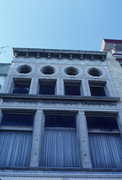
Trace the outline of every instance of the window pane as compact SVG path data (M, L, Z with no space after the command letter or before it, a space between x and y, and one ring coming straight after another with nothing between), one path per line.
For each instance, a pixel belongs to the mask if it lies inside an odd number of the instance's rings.
M93 168L122 168L122 143L119 131L117 123L116 116L100 116L96 115L96 116L91 115L87 115L87 122L89 133L89 141L90 151ZM94 131L97 130L96 132Z
M76 127L76 123L75 116L71 115L60 115L56 114L54 115L46 115L45 122L45 127L68 127L75 128Z
M70 113L70 115L66 114L67 113L62 112L62 114L57 112L58 113L52 114L46 114L45 117L45 126L44 137L43 146L42 157L40 160L40 166L51 167L79 167L80 165L79 151L77 138L76 129L76 122L75 115ZM62 128L57 128L57 127L61 127ZM46 128L49 127L51 128Z
M14 86L13 93L14 94L18 93L21 94L28 94L29 92L29 88L27 87L20 87L16 86L15 88Z
M3 117L1 123L3 125L8 125L23 126L32 126L33 125L33 121L34 115L33 114L15 113L16 114L12 113L3 113Z
M93 168L122 168L122 141L120 135L114 134L89 134L89 139L90 149L92 164Z
M104 87L100 86L102 87L92 86L90 86L91 96L106 96L105 92Z
M28 94L29 92L30 85L30 81L23 81L21 80L19 81L20 80L14 82L13 94L17 93L20 94Z
M41 94L54 95L55 93L55 84L57 83L53 82L48 82L42 83L44 82L41 83L40 81L39 94Z
M95 130L93 129L98 130L105 130L109 131L118 130L118 127L117 122L115 117L100 117L98 116L94 117L96 116L92 117L93 116L89 117L88 115L87 119L87 123L89 131L90 130Z
M30 157L31 147L32 137L32 133L30 132L26 132L8 131L1 131L0 134L0 167L22 167L29 166Z
M43 147L42 158L40 162L40 165L46 167L79 167L80 165L79 151L78 147L77 136L75 131L53 131L45 130L44 136Z
M70 83L66 82L68 83L65 82L65 95L81 95L80 90L80 83L73 83L75 82Z

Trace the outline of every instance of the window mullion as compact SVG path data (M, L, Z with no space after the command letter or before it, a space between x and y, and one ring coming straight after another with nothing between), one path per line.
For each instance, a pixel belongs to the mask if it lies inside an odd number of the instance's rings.
M41 110L37 111L35 116L34 123L33 135L32 146L31 154L30 167L38 167L39 165L40 153L41 149L42 145L41 147L43 141L42 138L44 130L44 118L43 111L39 111Z
M56 95L64 95L64 88L63 79L59 78L57 79L56 90Z
M80 111L79 110L77 117L77 130L79 142L80 148L80 154L82 166L84 168L90 168L92 167L91 162L89 149L88 138L88 134L86 120L84 112Z
M34 78L36 77L32 78L30 86L29 94L37 94L38 84L38 78Z
M3 113L2 115L2 110L0 108L0 122L1 124Z
M122 112L119 112L118 115L117 122L118 120L118 125L121 136L122 139Z
M86 96L91 96L90 90L88 82L88 80L84 79L82 81L83 95Z

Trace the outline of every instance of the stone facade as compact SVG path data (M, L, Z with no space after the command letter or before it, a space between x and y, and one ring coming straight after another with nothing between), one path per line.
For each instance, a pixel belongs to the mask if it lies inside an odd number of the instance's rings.
M9 155L4 165L1 165L0 172L0 176L1 180L17 179L30 180L36 180L40 179L47 180L68 180L81 179L85 180L96 179L94 180L103 179L107 180L114 179L122 179L122 166L118 167L101 168L93 167L93 158L91 154L91 147L89 143L89 139L90 133L94 133L94 131L90 131L88 126L87 117L112 117L112 118L116 117L119 128L119 132L114 132L117 137L122 134L122 108L121 99L122 95L121 82L121 76L122 70L120 64L116 61L116 57L113 54L112 49L106 49L107 47L103 45L103 51L82 51L60 50L34 49L23 49L15 48L13 49L15 57L12 62L3 86L2 86L0 94L1 122L6 121L5 116L8 113L30 113L34 114L33 125L32 127L24 126L19 127L14 125L1 123L2 124L0 128L1 134L7 132L11 133L16 131L23 132L32 133L29 163L27 166L8 165L11 155ZM45 132L49 130L49 125L46 130L45 119L48 114L51 115L58 115L60 116L67 115L75 116L76 124L75 131L78 143L79 161L79 165L76 167L68 166L70 167L64 167L40 165L41 163L41 155L44 144L43 143ZM46 82L54 88L54 94L41 94L40 89L41 85L45 85ZM29 93L12 93L20 87L24 88ZM68 91L72 94L66 94L66 87L68 86ZM102 93L95 96L91 93L98 93L98 91ZM105 134L113 135L112 133L107 131ZM3 82L2 77L0 82ZM59 125L56 131L58 132ZM5 164L8 162L7 167Z
M3 86L5 80L10 66L10 64L5 63L7 64L1 63L0 64L0 93Z

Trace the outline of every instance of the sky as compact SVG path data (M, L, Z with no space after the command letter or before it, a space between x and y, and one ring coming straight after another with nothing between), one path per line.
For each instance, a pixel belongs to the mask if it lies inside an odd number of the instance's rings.
M0 50L0 63L7 63L11 62L13 57L12 50L13 47L28 48L36 48L59 49L86 50L91 50L95 51L100 50L102 41L104 39L122 39L122 0L0 0L0 47L6 47L1 49Z

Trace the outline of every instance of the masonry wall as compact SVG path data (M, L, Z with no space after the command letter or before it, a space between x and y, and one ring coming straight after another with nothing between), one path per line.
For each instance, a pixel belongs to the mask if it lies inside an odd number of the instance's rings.
M4 63L0 63L0 92L2 92L2 90L4 83L6 79L6 77L10 67L10 64Z
M122 100L122 68L119 63L120 62L117 62L115 57L113 57L111 52L110 50L107 54L107 60L106 58L107 62L106 60L108 67L113 83L113 85L115 85L114 89L115 88L116 89L119 96L120 98L121 96L121 100L120 103Z
M122 68L119 63L120 62L116 61L116 58L112 56L112 52L110 51L109 50L107 54L107 58L106 60L110 74L112 82L113 82L113 86L115 86L112 88L115 88L119 97L120 97L120 101L118 103L118 108L120 112L121 116L122 114Z
M4 87L2 92L6 92L9 93L10 91L11 85L13 77L20 78L32 78L33 80L33 82L31 82L35 84L31 89L31 93L34 94L38 93L32 89L33 87L35 88L37 87L38 81L36 80L45 78L46 79L57 79L57 95L63 95L64 93L63 80L80 80L82 81L82 85L84 89L84 95L86 96L90 96L90 91L88 86L88 82L89 80L98 81L100 80L109 82L108 83L108 87L109 95L110 96L118 97L118 95L115 88L113 87L111 78L109 74L108 68L105 60L103 63L103 61L97 60L92 61L88 59L84 60L79 60L75 59L71 60L65 59L53 59L55 58L47 59L43 58L39 59L35 58L18 58L12 63L11 68L8 74L10 76L6 77L8 78L6 85L5 84L6 88ZM26 75L18 73L17 70L18 67L26 64L27 64L31 66L32 67L32 71ZM55 68L55 73L51 75L44 75L41 71L42 68L49 65L52 66ZM88 74L88 70L93 67L98 68L100 71L101 69L102 75L99 77L95 77L91 76ZM72 66L78 69L79 73L75 76L71 76L65 74L67 73L64 72L67 67L71 67L69 66L73 67Z
M0 76L0 93L2 89L2 88L6 78L5 76Z
M110 97L117 97L122 96L122 90L120 86L121 82L122 82L122 78L120 74L122 74L120 65L114 60L111 64L112 58L108 53L107 61L95 60L92 61L88 59L84 60L79 60L75 59L71 60L65 59L49 59L43 58L39 59L35 58L18 58L14 60L8 73L6 81L2 76L1 81L0 79L1 85L5 81L4 87L2 89L1 93L11 93L11 89L13 88L13 78L32 78L30 89L30 94L37 94L38 84L38 79L57 79L56 95L64 95L64 85L63 80L82 80L82 86L83 96L91 96L89 87L88 82L89 80L98 81L107 81L107 86ZM23 100L19 101L16 99L6 99L0 104L1 108L8 109L18 109L22 108L27 109L33 109L38 111L47 110L59 110L76 111L80 112L80 119L83 119L84 111L89 111L118 112L118 105L115 103L101 103L96 104L91 102L87 103L75 102L69 101L55 102L54 100L49 102L47 101L36 100L36 101ZM104 180L116 179L117 180L122 178L122 175L117 173L109 173L97 172L97 171L93 173L89 172L79 172L81 171L75 172L66 172L62 172L59 170L56 172L52 171L48 172L48 171L43 172L43 170L37 172L31 171L31 175L28 169L24 171L19 170L19 175L16 169L12 171L10 173L9 171L3 172L2 171L0 176L1 180L19 179L26 180L37 180L41 179L46 180L72 180L76 179L80 180L91 180L106 179ZM55 73L51 75L44 75L40 70L45 66L50 66L48 65L55 67ZM26 65L26 64L32 67L32 71L27 74L22 74L18 73L18 68L22 65ZM73 66L78 69L79 73L75 76L69 76L64 72L66 68ZM103 74L99 77L93 77L88 74L88 70L93 67L98 68ZM89 158L84 156L84 162L89 165ZM86 135L84 143L88 141L87 136ZM33 168L34 162L31 163ZM120 110L121 108L120 103L119 108ZM40 113L38 117L40 120ZM38 141L37 137L35 141ZM119 75L119 80L117 79ZM37 125L37 130L39 128Z

